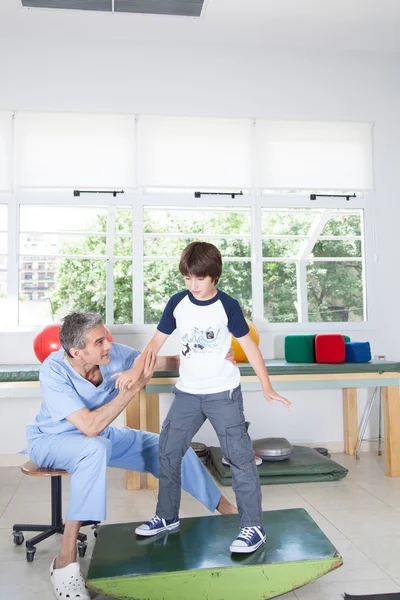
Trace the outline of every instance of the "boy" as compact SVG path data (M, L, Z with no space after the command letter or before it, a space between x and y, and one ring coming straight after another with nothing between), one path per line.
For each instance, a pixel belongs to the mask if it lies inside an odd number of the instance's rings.
M248 326L237 301L215 287L222 273L222 258L218 249L208 242L193 242L186 247L181 256L179 268L188 289L171 297L164 311L156 332L145 350L157 353L173 330L178 329L181 342L180 375L174 391L175 397L162 428L159 445L160 485L156 515L149 521L139 526L135 532L141 536L152 536L164 531L176 529L179 525L181 461L190 444L193 437L208 417L218 436L223 455L231 465L233 487L241 520L241 529L239 535L231 544L230 551L236 553L251 553L267 541L262 523L261 490L251 441L248 435L243 410L239 368L224 358L230 347L232 334L237 338L261 382L265 398L270 402L277 399L288 409L291 403L273 390L259 349L250 336ZM118 386L129 385L130 375L129 371L119 377Z

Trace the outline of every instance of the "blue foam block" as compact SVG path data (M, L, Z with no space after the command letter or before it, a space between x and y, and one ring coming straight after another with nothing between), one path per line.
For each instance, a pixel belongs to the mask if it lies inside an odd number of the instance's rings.
M357 363L368 362L371 360L371 351L369 342L346 342L345 345L345 362L353 362Z

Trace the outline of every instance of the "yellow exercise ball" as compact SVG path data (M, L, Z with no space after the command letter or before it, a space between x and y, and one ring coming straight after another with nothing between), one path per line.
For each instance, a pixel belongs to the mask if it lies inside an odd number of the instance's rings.
M232 335L232 340L231 344L234 354L234 358L236 362L243 362L247 360L247 358L244 351L240 345L237 339ZM248 325L250 330L250 335L257 345L259 344L259 332L255 326L250 320L246 319Z

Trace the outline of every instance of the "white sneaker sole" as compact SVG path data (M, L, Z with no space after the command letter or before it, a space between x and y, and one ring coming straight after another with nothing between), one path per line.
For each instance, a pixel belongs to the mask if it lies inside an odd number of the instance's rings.
M178 522L172 524L156 530L146 529L142 529L141 526L137 527L135 530L135 534L139 536L147 537L154 536L167 531L172 531L178 528L180 523Z
M267 542L266 541L266 536L264 536L264 538L259 542L255 545L251 546L235 546L233 543L230 547L230 551L231 553L240 554L244 554L251 553L255 551L262 545Z

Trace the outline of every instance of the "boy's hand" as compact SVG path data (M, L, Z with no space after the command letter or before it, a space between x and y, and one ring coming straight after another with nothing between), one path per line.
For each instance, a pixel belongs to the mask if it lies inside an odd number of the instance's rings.
M143 381L147 382L152 375L154 371L156 363L156 356L154 352L149 351L141 355L136 359L132 368L124 372L119 372L112 375L112 378L118 377L115 384L116 388L120 390L129 389L135 385Z
M269 403L271 403L275 401L281 402L284 406L285 410L289 410L289 409L292 404L290 401L283 397L273 390L271 390L267 393L264 393L264 396Z
M234 364L236 364L236 362L234 358L234 352L232 347L230 347L230 348L225 358L225 359Z

